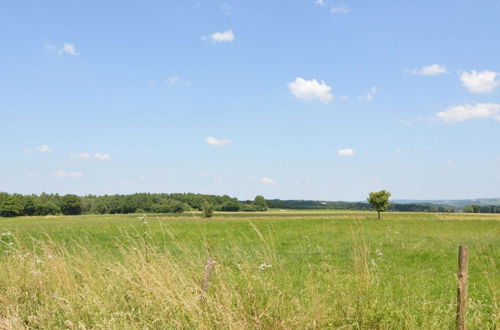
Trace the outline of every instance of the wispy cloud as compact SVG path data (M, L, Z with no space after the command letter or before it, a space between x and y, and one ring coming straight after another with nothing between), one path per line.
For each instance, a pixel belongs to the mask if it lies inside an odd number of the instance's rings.
M372 102L374 100L375 96L378 92L378 90L376 86L374 86L363 96L358 97L358 99L364 101L368 102Z
M98 153L94 153L93 156L93 157L98 159L101 160L111 160L112 158L109 154L105 153L107 154Z
M59 49L59 54L68 54L72 56L77 56L81 54L76 50L76 47L72 44L68 43L64 43L60 50Z
M419 69L415 68L411 69L408 69L405 71L415 75L434 76L442 74L447 73L447 71L446 66L441 65L437 64L434 64L430 65L424 66Z
M287 84L289 90L296 98L308 101L318 100L324 103L329 103L333 99L333 95L331 92L332 88L323 81L319 81L315 79L307 80L298 76L294 81Z
M57 52L60 56L65 54L73 56L77 56L80 55L76 48L73 44L68 43L64 43L61 47L58 47L52 44L48 43L44 43L43 46L47 51L55 53Z
M275 184L276 182L272 178L264 176L263 175L260 179L260 182L264 184Z
M314 4L325 8L329 8L330 13L335 14L348 14L350 11L350 7L344 4L334 6L330 6L328 5L326 0L315 0L314 3Z
M86 159L90 158L90 154L86 152L81 152L83 153L70 153L69 156L70 158L77 159Z
M346 148L348 149L340 149L337 153L338 156L354 156L355 153L353 149L352 149Z
M500 85L500 81L496 80L498 73L493 71L487 71L478 72L474 70L468 72L463 72L460 77L460 81L461 80L464 87L473 93L486 93L494 91Z
M215 32L208 36L202 36L201 39L206 41L206 40L210 41L214 43L224 43L231 42L235 39L235 35L231 29L221 32Z
M44 43L43 45L45 49L51 52L56 51L57 47L53 45L48 43Z
M231 143L231 140L229 139L218 139L214 137L210 136L209 136L205 138L205 142L211 145L216 146L222 146L227 145Z
M166 82L170 84L174 84L178 83L180 79L179 76L175 75L171 75L166 78Z
M436 117L448 123L453 123L467 120L478 119L491 119L495 120L500 121L500 104L490 103L476 103L478 104L471 105L467 104L454 106L444 111L436 113Z
M41 146L36 148L37 151L40 152L44 153L48 152L52 152L53 150L46 144L45 144Z
M65 178L79 178L83 176L84 175L80 172L75 171L73 172L69 172L62 170L58 170L60 171L56 171L50 172L51 175L56 177Z
M345 5L340 5L342 6L335 7L331 7L330 12L333 14L348 14L350 12L350 8L349 7Z
M231 13L231 8L229 4L227 3L222 3L220 6L220 8L224 15L229 16Z

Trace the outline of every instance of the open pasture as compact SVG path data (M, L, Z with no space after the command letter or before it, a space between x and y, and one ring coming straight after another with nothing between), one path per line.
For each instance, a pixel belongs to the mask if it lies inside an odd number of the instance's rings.
M31 217L0 219L0 328L75 328L135 329L178 328L258 328L270 329L323 328L360 329L446 329L455 327L457 248L459 244L469 245L469 302L467 320L470 329L496 329L499 321L499 294L500 216L487 214L384 213L382 221L377 221L375 212L327 211L286 211L274 210L263 213L216 213L213 218L203 219L198 212L179 215L141 215L65 216ZM206 294L199 289L207 257L216 261Z

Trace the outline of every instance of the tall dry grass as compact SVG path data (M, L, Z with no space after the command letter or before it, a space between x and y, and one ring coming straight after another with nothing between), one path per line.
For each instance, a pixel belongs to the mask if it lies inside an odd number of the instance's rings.
M227 258L218 258L206 294L200 288L206 258L211 257L209 245L201 249L194 249L192 245L173 240L171 233L165 233L166 249L161 249L152 242L146 229L140 237L128 235L127 242L117 242L118 253L94 248L83 239L62 243L54 241L49 237L26 244L14 238L2 246L5 256L0 259L0 329L289 329L304 329L325 328L348 329L445 329L453 328L455 305L449 295L434 300L424 296L420 287L404 287L406 275L393 274L389 276L379 271L377 263L377 250L366 243L365 234L359 226L354 225L352 231L351 268L338 269L327 263L312 266L307 278L299 278L277 252L270 233L263 233L253 226L262 243L251 249L229 244ZM470 329L494 329L498 321L498 308L496 304L486 308L478 306L468 316ZM493 292L497 289L493 278L491 285ZM493 263L491 271L495 272L496 267Z

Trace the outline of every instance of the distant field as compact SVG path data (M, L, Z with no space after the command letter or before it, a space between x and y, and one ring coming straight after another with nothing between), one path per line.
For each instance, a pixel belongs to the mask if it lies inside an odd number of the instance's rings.
M0 218L0 328L103 328L107 329L138 328L285 328L400 329L446 329L454 327L456 290L457 246L461 244L469 245L469 308L467 318L470 329L495 329L500 319L499 298L500 215L489 214L415 213L384 212L382 221L377 221L375 212L351 211L287 211L274 210L264 213L216 213L212 219L202 219L200 213L185 213L181 215L147 215L144 222L137 218L142 215L63 216ZM217 263L206 296L199 291L205 260L212 257Z

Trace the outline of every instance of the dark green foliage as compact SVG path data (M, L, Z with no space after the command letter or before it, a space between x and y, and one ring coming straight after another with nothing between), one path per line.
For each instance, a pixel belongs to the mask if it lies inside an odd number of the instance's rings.
M477 205L468 205L464 207L464 212L469 213L480 213L481 211L481 206Z
M220 209L221 211L234 212L238 211L241 209L241 205L238 201L234 201L232 200L223 203Z
M62 212L61 211L60 207L53 202L51 201L44 201L37 204L37 210L35 214L36 215L52 215L59 214Z
M266 211L268 208L267 203L264 197L259 195L257 195L254 200L253 204L255 209L258 211Z
M0 206L0 215L4 217L14 217L23 215L24 210L23 199L22 201L22 196L17 195L13 195L8 197L4 200Z
M163 202L160 204L155 204L151 207L151 211L155 213L180 213L184 212L185 208L185 204L182 203L178 201L173 200L170 200Z
M75 195L70 194L63 196L61 199L61 205L60 207L63 214L68 215L78 215L82 213L81 198Z
M391 195L391 193L385 190L381 190L381 191L369 193L369 198L368 196L367 201L371 204L372 208L376 210L378 219L380 220L380 213L385 211L389 206L390 204L389 199Z

